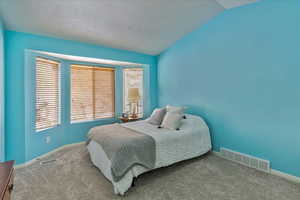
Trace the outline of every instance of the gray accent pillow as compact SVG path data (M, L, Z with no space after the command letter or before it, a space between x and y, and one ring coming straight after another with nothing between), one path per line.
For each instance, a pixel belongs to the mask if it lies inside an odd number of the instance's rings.
M173 130L178 130L180 128L181 124L182 116L184 115L174 112L167 112L167 114L165 116L161 125L162 128L165 128Z
M167 105L166 108L167 112L171 112L179 114L183 114L186 108L184 107L179 106L175 106Z
M166 108L156 108L152 113L150 117L147 120L148 123L155 125L160 125L162 122L166 113Z

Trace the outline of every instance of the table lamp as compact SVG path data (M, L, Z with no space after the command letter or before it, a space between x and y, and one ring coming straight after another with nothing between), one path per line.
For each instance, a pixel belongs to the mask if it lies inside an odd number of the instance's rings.
M139 90L138 88L129 88L128 91L128 100L130 103L130 110L132 111L132 115L131 117L133 118L137 118L138 116L137 117L138 109L138 103L140 99Z

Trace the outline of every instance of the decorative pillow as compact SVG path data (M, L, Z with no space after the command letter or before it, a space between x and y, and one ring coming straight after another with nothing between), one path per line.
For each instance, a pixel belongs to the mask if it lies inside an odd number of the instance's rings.
M179 114L183 114L185 110L185 107L179 107L167 105L166 108L167 112L171 112Z
M166 108L156 108L152 113L150 117L147 120L148 123L155 125L160 125L162 122L166 113Z
M178 130L180 127L181 126L182 114L180 114L173 112L167 112L162 122L161 127L173 130Z

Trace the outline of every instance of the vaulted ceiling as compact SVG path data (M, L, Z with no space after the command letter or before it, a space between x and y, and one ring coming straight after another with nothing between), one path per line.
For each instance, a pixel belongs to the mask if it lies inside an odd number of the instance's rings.
M213 17L226 9L258 1L256 0L0 0L0 14L4 22L6 29L49 36L78 41L102 45L110 47L134 51L154 55L159 54L177 40L186 34L199 27Z

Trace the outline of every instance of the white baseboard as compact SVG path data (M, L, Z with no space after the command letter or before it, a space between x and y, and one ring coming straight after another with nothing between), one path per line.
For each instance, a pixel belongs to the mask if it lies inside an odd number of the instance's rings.
M40 160L41 159L42 159L55 153L63 149L74 146L80 145L86 142L78 142L80 143L67 144L60 147L56 149L54 149L54 150L42 155L35 158L22 164L16 165L13 167L16 169L18 169L26 167Z
M300 177L299 177L285 173L274 169L271 169L270 173L277 176L281 177L290 181L297 182L295 183L300 183Z
M290 174L279 171L280 170L271 169L270 172L270 174L278 176L290 181L298 183L300 183L300 177L295 176ZM225 159L220 153L221 152L213 151L212 152L213 154L219 157L221 157ZM232 162L234 162L233 160Z

